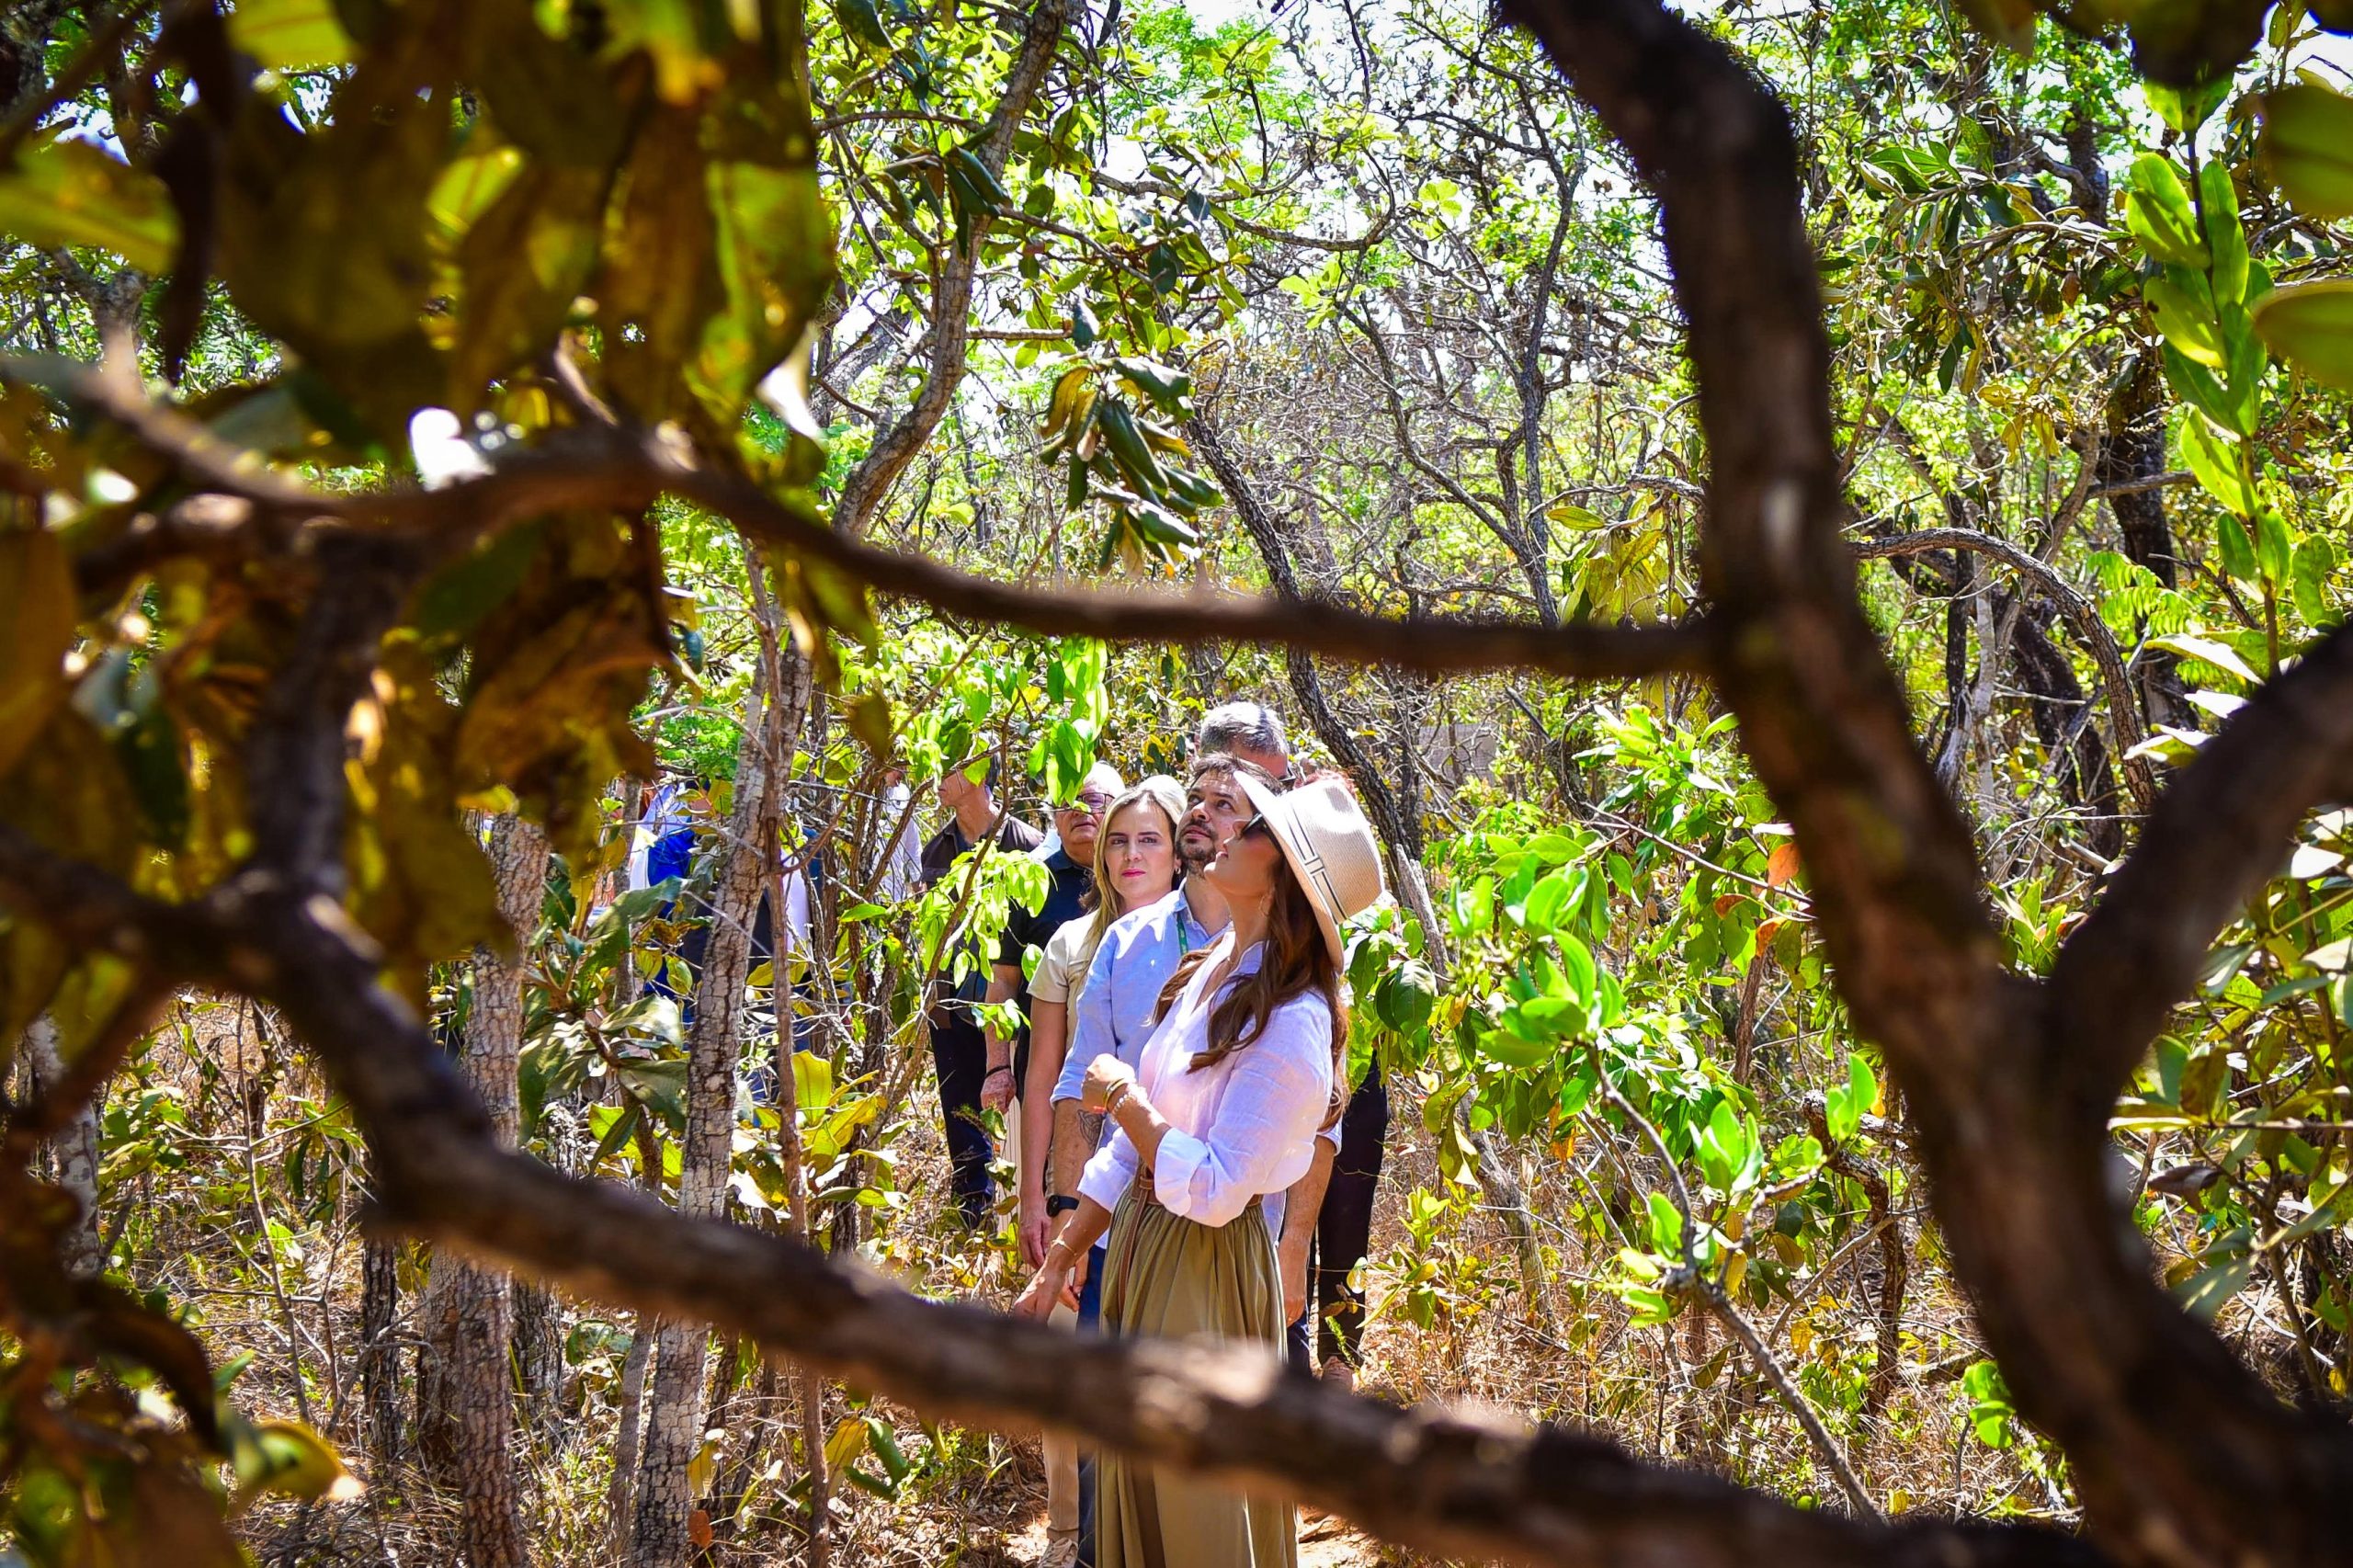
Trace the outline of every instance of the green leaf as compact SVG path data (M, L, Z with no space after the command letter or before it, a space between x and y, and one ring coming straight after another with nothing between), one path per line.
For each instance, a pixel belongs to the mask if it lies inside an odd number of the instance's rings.
M2161 352L2168 383L2186 400L2224 428L2244 436L2251 436L2256 426L2253 409L2245 398L2234 397L2213 369L2192 359L2168 342Z
M1711 1187L1733 1197L1753 1184L1762 1165L1763 1144L1728 1098L1720 1099L1699 1141L1699 1156Z
M2143 286L2143 295L2155 315L2158 330L2167 343L2189 358L2216 370L2224 369L2225 360L2221 333L2204 279L2185 268L2169 267L2165 276L2151 278Z
M2243 1240L2234 1248L2227 1240L2210 1249L2204 1257L2213 1260L2177 1288L2177 1295L2185 1310L2210 1323L2224 1304L2248 1283L2254 1261Z
M2128 176L2126 212L2128 227L2150 255L2159 261L2203 269L2211 260L2188 197L2173 165L2161 154L2148 152L2136 160Z
M2285 286L2272 290L2254 306L2253 316L2255 327L2271 349L2319 381L2353 392L2353 278L2333 278Z
M1833 1143L1844 1143L1852 1140L1859 1130L1862 1118L1877 1101L1878 1083L1870 1066L1859 1053L1849 1056L1847 1082L1830 1090L1825 1098L1825 1120Z
M112 252L132 267L153 274L168 268L177 243L178 225L165 187L154 176L118 160L96 142L58 132L35 137L18 152L13 167L0 169L0 233L38 247L90 246Z
M2276 585L2283 585L2289 583L2292 571L2293 544L2284 515L2276 507L2266 506L2259 508L2256 516L2255 541L2257 562L2265 580Z
M2225 515L2217 521L2218 551L2223 573L2232 578L2250 582L2256 579L2258 570L2253 543L2243 520L2234 515Z
M2317 533L2300 540L2295 547L2290 581L2293 602L2306 624L2316 628L2333 623L2338 618L2325 593L2325 584L2336 566L2337 551L2333 542Z
M877 58L887 57L892 47L890 36L874 0L835 0L835 9L845 33L867 53Z
M1561 954L1571 996L1581 1009L1591 1007L1597 988L1598 971L1590 950L1583 941L1573 935L1560 934L1554 938Z
M1666 1257L1679 1260L1683 1256L1683 1231L1681 1216L1672 1202L1665 1194L1654 1191L1648 1195L1647 1204L1654 1250Z
M1972 1400L1971 1419L1979 1441L1993 1449L2007 1449L2014 1439L2010 1426L2014 1407L1996 1365L1990 1360L1975 1362L1965 1371L1962 1381L1963 1392Z
M2220 159L2210 159L2200 166L2198 188L2204 233L2211 257L2211 273L2213 298L2219 305L2240 304L2247 296L2249 255L2230 165Z
M2219 429L2198 411L2186 411L2177 429L2176 449L2202 488L2217 501L2238 516L2251 515L2257 506L2256 496L2245 478L2237 438Z
M2353 216L2353 98L2315 83L2301 82L2265 95L2260 101L2263 124L2260 153L2273 181L2294 207L2308 216L2328 218Z
M1123 358L1113 360L1114 368L1165 413L1179 415L1188 412L1186 403L1193 387L1189 374L1149 358Z
M2227 97L2233 83L2227 74L2196 87L2178 88L2150 81L2143 85L2149 105L2170 129L2188 137L2206 122Z
M2234 649L2212 639L2187 633L2150 639L2149 647L2200 661L2250 686L2259 685L2261 678Z
M1561 913L1570 897L1572 878L1564 872L1555 871L1540 881L1530 890L1525 908L1523 920L1527 929L1539 935L1551 935L1557 926Z
M225 20L229 35L235 46L267 69L283 72L315 70L351 63L355 57L352 40L338 20L333 0L238 0Z

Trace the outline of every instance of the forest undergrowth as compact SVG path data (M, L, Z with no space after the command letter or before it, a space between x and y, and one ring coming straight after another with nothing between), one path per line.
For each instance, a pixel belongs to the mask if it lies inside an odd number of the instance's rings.
M192 1323L252 1415L309 1422L340 1447L367 1491L345 1502L263 1502L242 1530L263 1564L401 1565L452 1562L460 1504L411 1465L370 1460L361 1378L364 1169L321 1085L265 1017L245 1005L191 1000L142 1057L109 1114L106 1176L119 1204L105 1221L117 1267L141 1287L188 1304ZM1511 1266L1509 1242L1472 1186L1446 1180L1427 1131L1402 1117L1391 1142L1375 1219L1361 1392L1390 1403L1465 1404L1603 1431L1635 1451L1814 1500L1832 1483L1786 1406L1707 1317L1642 1327L1608 1287L1609 1252L1564 1222L1592 1192L1578 1155L1522 1164L1551 1271L1541 1309L1532 1312ZM1909 1291L1904 1312L1904 1374L1875 1417L1859 1410L1873 1359L1880 1267L1874 1248L1859 1247L1774 1326L1864 1483L1896 1507L2069 1518L2073 1510L2042 1454L1964 1386L1963 1369L1981 1360L1963 1305L1942 1284ZM885 1423L910 1467L888 1497L839 1486L831 1509L836 1562L1027 1567L1044 1551L1044 1496L1037 1441L926 1425L883 1400L858 1410ZM631 1318L558 1301L551 1327L561 1348L561 1379L544 1390L518 1384L526 1413L515 1450L528 1530L549 1562L600 1567L628 1561L614 1543L608 1500ZM912 1289L940 1299L1010 1300L1010 1199L999 1201L996 1235L974 1239L951 1222L935 1099L926 1077L909 1102L896 1150L905 1200L870 1247ZM751 1374L715 1402L701 1492L724 1473L779 1494L799 1475L789 1394ZM710 1559L720 1565L797 1562L799 1523L753 1497ZM1302 1568L1357 1568L1429 1562L1312 1513L1302 1520ZM415 1358L429 1352L414 1319L430 1258L413 1244L400 1248L399 1398L414 1401ZM845 1390L832 1388L828 1426L854 1416ZM1897 1212L1918 1246L1916 1211Z

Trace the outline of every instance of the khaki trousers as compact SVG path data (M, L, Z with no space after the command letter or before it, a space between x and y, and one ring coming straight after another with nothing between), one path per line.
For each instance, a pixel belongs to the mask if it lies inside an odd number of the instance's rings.
M1280 1356L1280 1293L1275 1252L1262 1212L1256 1201L1233 1223L1213 1228L1176 1216L1149 1199L1149 1176L1143 1176L1120 1200L1109 1232L1102 1295L1105 1332L1124 1336L1192 1337L1256 1344L1275 1362ZM1227 1486L1104 1454L1097 1464L1096 1568L1297 1568L1296 1517L1291 1504L1245 1496Z

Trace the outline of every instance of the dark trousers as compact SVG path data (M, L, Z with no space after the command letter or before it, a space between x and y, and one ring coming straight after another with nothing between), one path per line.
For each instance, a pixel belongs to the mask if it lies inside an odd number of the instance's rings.
M986 1043L980 1028L973 1024L933 1025L930 1029L931 1046L938 1075L945 1139L951 1165L951 1182L956 1201L966 1227L979 1230L987 1223L995 1199L990 1167L995 1150L983 1120L980 1099L986 1074Z
M1097 1554L1095 1530L1096 1501L1096 1454L1091 1449L1081 1449L1079 1465L1079 1541L1076 1568L1094 1568ZM1088 1335L1100 1332L1102 1278L1107 1256L1107 1246L1099 1242L1090 1250L1087 1279L1081 1291L1078 1312L1078 1332Z
M1383 1162L1390 1108L1386 1085L1376 1066L1356 1088L1342 1117L1340 1144L1317 1221L1310 1254L1308 1309L1287 1334L1288 1358L1300 1370L1309 1372L1334 1359L1358 1364L1366 1309L1364 1293L1350 1285L1350 1275L1369 1252L1374 1199ZM1312 1359L1308 1326L1311 1318L1318 1322Z

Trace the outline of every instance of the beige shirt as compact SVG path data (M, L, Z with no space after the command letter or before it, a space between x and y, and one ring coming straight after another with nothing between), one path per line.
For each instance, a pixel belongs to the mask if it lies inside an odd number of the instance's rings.
M1085 984L1097 946L1089 937L1095 916L1088 912L1062 925L1049 940L1031 980L1032 1000L1074 1005Z

